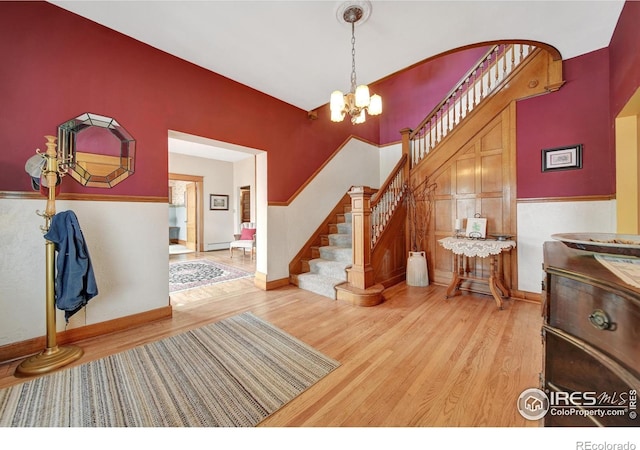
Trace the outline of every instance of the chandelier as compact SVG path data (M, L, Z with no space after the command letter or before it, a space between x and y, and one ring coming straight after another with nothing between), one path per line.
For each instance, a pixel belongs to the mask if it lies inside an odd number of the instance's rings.
M357 86L356 80L355 57L355 23L359 21L363 16L363 8L359 5L350 5L344 10L343 17L344 21L351 24L352 34L351 42L352 46L352 60L351 85L350 93L345 94L338 90L332 92L330 102L331 120L334 122L341 122L347 114L350 117L353 124L363 123L366 120L365 111L370 115L379 115L382 111L382 99L378 94L370 95L369 89L367 85L361 85Z

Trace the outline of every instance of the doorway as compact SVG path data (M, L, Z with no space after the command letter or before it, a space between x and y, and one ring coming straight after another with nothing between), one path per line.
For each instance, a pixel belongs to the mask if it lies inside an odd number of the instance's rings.
M258 224L258 249L255 262L257 271L266 275L267 243L267 156L265 151L241 146L173 130L168 130L169 180L178 174L203 173L196 192L198 209L196 224L197 228L197 242L196 247L199 252L206 252L225 249L228 256L228 245L239 228L239 222L242 217L240 213L240 187L250 186L249 194L251 222ZM212 193L229 194L229 210L211 212L206 202L210 201L209 197ZM204 187L205 178L207 182Z
M170 244L174 243L183 246L190 251L203 251L203 213L203 197L202 193L203 177L190 175L169 173L169 232Z
M239 202L240 200L239 210L240 214L240 223L251 222L251 190L250 186L241 186L240 189Z

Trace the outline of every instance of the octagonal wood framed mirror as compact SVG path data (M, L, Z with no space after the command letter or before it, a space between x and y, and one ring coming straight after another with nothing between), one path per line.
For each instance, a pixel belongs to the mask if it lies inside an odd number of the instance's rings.
M109 188L113 187L133 174L135 166L135 140L128 131L112 118L92 113L85 113L58 126L58 139L59 151L70 158L69 173L74 179L83 185L91 187Z

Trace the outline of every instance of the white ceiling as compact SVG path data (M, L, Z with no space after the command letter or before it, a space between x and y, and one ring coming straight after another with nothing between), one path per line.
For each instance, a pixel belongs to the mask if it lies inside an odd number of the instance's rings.
M328 102L330 93L336 89L349 90L351 66L351 26L337 19L337 13L345 1L276 1L220 0L176 1L92 0L57 1L52 3L159 49L263 92L304 110L312 110ZM625 0L517 1L394 1L372 0L369 20L356 26L356 67L359 84L373 82L440 53L471 44L494 40L513 39L541 41L558 49L564 60L608 46Z

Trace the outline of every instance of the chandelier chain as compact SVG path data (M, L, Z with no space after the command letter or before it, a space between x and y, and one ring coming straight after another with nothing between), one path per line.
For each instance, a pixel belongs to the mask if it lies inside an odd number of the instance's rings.
M352 62L351 83L351 93L355 93L357 83L356 82L356 78L355 55L355 22L351 22L352 28L352 37L351 41L352 45Z

